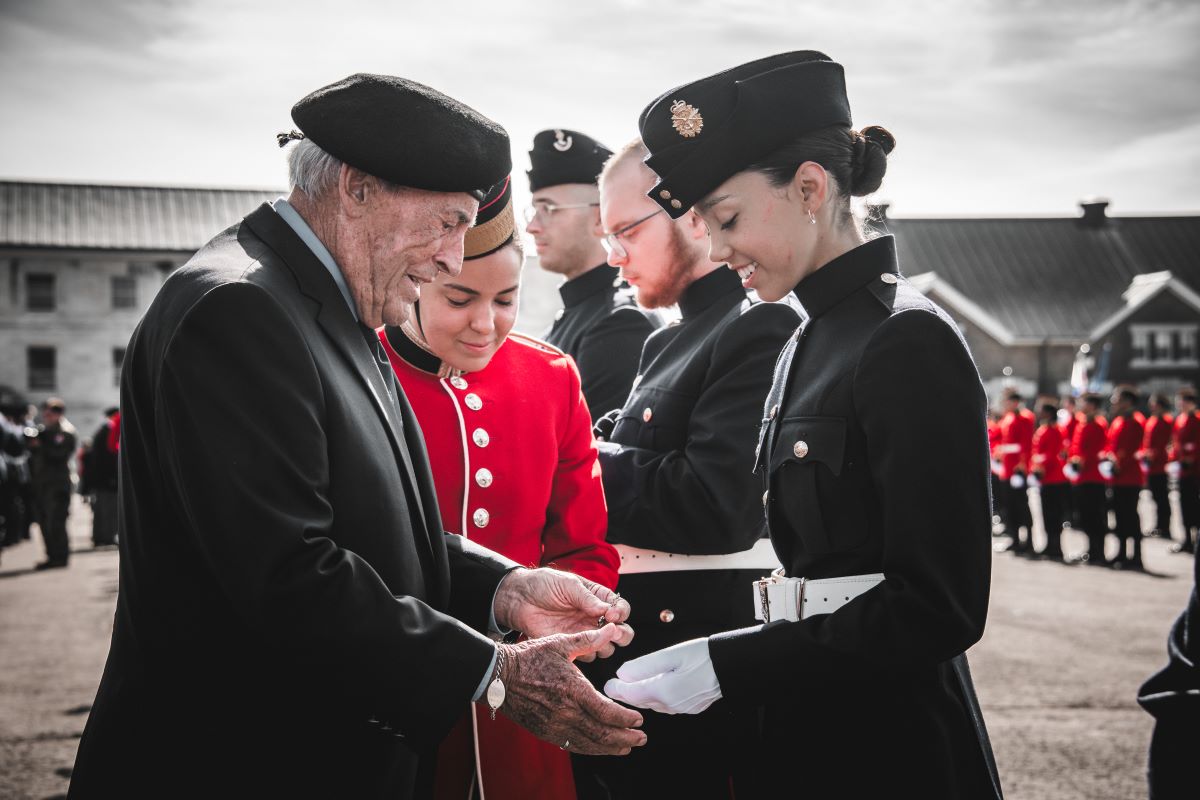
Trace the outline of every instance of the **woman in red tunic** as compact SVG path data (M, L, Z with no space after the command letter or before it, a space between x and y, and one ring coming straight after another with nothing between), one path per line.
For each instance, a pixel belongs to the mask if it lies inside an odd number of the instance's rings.
M508 180L483 199L475 226L466 236L463 271L453 278L443 273L422 291L420 303L404 328L388 327L379 332L399 382L420 423L427 445L443 522L448 531L471 538L525 565L559 567L610 587L616 586L619 559L614 548L605 541L607 514L590 417L573 360L544 342L510 332L516 318L522 252L514 237ZM439 749L435 794L440 799L476 797L491 800L575 797L569 754L541 741L500 715L491 720L486 708L476 707L462 719Z

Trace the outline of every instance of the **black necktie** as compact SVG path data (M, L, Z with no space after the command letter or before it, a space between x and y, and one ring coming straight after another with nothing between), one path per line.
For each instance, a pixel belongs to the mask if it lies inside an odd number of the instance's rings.
M364 324L359 323L360 330L374 357L375 362L391 400L395 403L396 393L396 387L395 376L385 350L375 330Z

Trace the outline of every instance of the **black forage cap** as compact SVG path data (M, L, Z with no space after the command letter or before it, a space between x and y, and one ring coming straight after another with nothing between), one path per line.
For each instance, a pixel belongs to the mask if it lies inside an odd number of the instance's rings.
M852 125L842 66L817 51L794 51L759 59L670 90L648 105L639 118L640 135L650 153L644 162L661 178L647 195L676 219L726 180L804 133L834 125Z
M498 250L513 240L515 225L511 189L511 176L506 176L503 180L491 188L480 202L474 225L466 233L464 245L464 260L481 258Z
M304 136L280 134L281 146L290 138L308 138L327 152L350 165L393 184L432 191L470 193L478 199L511 172L511 155L508 135L503 127L466 105L423 84L400 77L359 73L317 90L300 100L292 109L292 118Z
M605 162L613 154L610 149L583 133L565 129L548 129L536 134L529 155L532 168L528 172L531 193L545 187L570 183L596 184Z

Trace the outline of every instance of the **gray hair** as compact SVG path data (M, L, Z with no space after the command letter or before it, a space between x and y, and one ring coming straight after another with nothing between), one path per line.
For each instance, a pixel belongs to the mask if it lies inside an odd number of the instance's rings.
M336 183L342 164L340 160L325 151L311 140L306 138L297 142L288 155L289 181L292 188L298 189L311 198L316 198L322 195Z

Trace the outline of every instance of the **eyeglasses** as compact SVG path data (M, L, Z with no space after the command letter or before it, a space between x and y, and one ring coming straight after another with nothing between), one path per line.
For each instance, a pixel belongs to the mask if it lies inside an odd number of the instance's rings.
M626 258L628 254L619 238L627 236L629 232L665 210L661 208L613 232L604 234L600 240L606 252L619 258Z
M562 210L597 207L599 206L599 202L568 204L560 205L542 201L537 201L532 205L526 208L523 214L526 224L532 223L533 220L540 215L544 221L548 221L554 216L555 212Z

